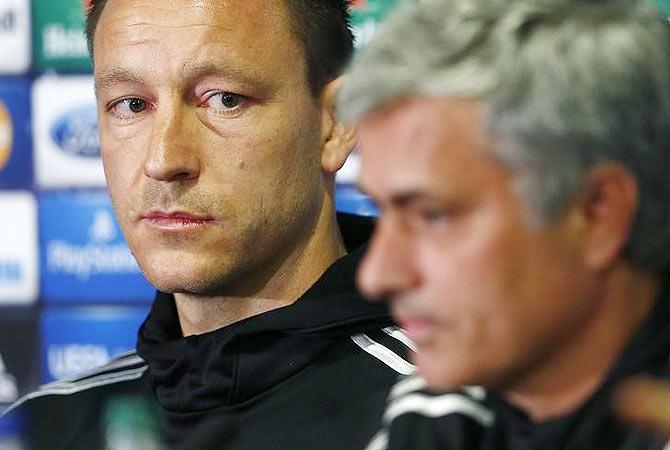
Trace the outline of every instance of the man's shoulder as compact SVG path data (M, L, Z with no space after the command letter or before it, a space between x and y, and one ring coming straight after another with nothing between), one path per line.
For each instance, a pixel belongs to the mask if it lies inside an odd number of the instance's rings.
M382 419L383 427L371 441L366 450L427 449L440 449L448 442L453 448L469 448L481 439L485 431L494 424L495 415L486 404L487 393L483 388L474 386L455 391L438 393L428 390L425 380L416 374L402 379L391 388L388 397L387 406Z
M141 392L142 388L141 378L147 370L148 366L133 350L117 356L104 365L78 375L42 385L35 391L24 396L6 410L3 414L7 414L12 411L25 408L35 403L41 403L45 401L53 401L70 400L76 397L79 401L87 396L96 397L103 392L113 392L117 390Z

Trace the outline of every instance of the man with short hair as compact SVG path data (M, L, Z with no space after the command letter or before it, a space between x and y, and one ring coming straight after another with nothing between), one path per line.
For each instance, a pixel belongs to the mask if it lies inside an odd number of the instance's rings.
M660 449L664 444L619 421L611 407L613 386L633 374L670 375L670 296L667 283L670 249L670 23L643 1L629 0L425 0L392 15L354 64L338 98L339 116L346 122L361 121L361 187L376 200L382 213L358 277L363 293L372 298L388 298L393 314L419 348L414 358L421 374L399 383L391 392L384 427L367 450L498 449Z
M334 209L334 178L355 144L357 134L334 119L333 108L338 76L353 50L345 0L147 1L94 1L88 14L88 36L93 60L102 156L110 196L125 237L144 274L159 291L151 312L139 331L137 351L87 375L47 386L22 404L30 414L29 432L33 447L66 450L107 448L140 425L119 417L123 399L144 399L143 417L153 411L166 432L169 448L208 449L361 449L377 430L386 392L400 374L409 374L414 367L403 359L407 339L392 323L385 308L362 301L355 288L354 273L371 224L361 218L348 218L339 229Z

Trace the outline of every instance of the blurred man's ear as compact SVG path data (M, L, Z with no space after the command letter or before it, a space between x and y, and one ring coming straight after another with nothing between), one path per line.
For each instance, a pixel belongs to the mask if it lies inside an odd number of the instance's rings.
M326 85L323 92L322 102L323 114L322 138L323 146L321 160L321 165L324 171L333 174L343 166L347 158L355 147L358 141L358 129L354 126L346 126L337 120L335 116L335 102L338 89L342 81L342 77L338 77Z
M582 201L582 209L587 226L586 242L584 260L592 269L599 270L605 269L621 257L624 248L629 238L638 206L638 192L637 181L627 168L619 164L613 163L603 163L592 169L585 179L584 191Z
M615 392L614 403L617 412L621 418L639 426L643 429L654 431L660 436L664 436L667 440L670 436L670 384L667 380L646 378L646 376L637 376L621 383Z

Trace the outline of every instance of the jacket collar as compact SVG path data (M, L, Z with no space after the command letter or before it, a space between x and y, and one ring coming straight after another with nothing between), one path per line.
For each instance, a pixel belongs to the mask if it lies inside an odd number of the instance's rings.
M165 410L175 412L194 412L232 405L247 400L299 372L332 346L339 338L374 328L380 328L391 324L386 305L366 302L357 291L355 284L355 271L364 252L362 247L337 261L324 273L318 281L293 304L257 315L206 334L182 337L173 295L158 292L148 317L140 329L137 346L139 355L148 363L152 384L159 402Z

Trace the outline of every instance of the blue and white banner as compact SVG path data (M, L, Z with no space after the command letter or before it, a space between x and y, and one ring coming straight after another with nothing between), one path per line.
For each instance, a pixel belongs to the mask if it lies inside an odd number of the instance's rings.
M154 290L143 277L135 260L131 254L115 219L109 199L105 191L81 192L46 193L40 196L40 224L41 244L42 296L45 301L51 303L89 303L102 302L147 304L153 299Z
M30 136L30 80L26 78L0 78L0 189L33 189L33 163L32 144Z
M31 27L30 0L0 0L0 55L8 55L0 59L0 74L18 74L26 72L29 69L31 57Z
M136 344L137 330L148 314L149 307L127 307L94 306L85 308L51 307L44 310L41 321L41 339L42 381L46 382L74 376L107 363L112 357L134 349Z
M36 200L30 192L10 191L0 192L0 258L0 306L10 304L29 304L36 301L38 294L38 262L37 209Z
M43 188L82 187L104 187L105 179L100 156L96 104L93 86L93 78L89 76L55 76L49 75L36 80L33 87L32 100L36 175L38 185Z

